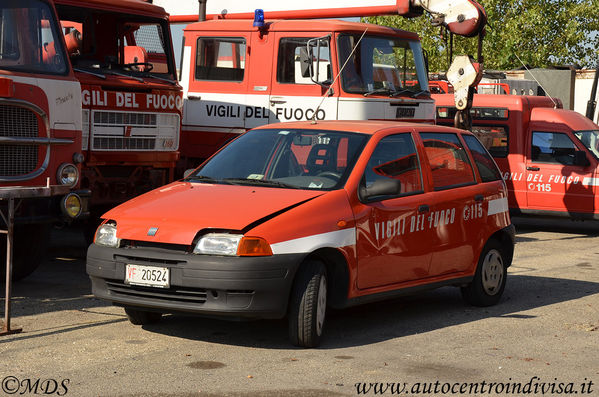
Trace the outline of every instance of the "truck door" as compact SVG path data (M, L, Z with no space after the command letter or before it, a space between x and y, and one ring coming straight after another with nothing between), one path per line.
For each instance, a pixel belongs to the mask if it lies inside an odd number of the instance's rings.
M315 117L319 120L337 118L337 95L323 97L327 92L328 84L331 84L334 78L331 57L331 36L324 32L276 32L276 63L273 63L272 75L273 79L270 97L270 122L309 120Z
M413 137L409 132L387 136L380 140L367 164L363 178L364 188L371 188L376 183L385 182L389 179L394 179L400 182L399 193L391 196L376 196L365 200L355 209L357 230L358 284L359 289L370 288L419 279L426 277L431 258L426 219L428 212L422 204L427 201L428 193L424 193L419 157L415 148Z
M532 210L553 211L575 213L595 211L594 204L595 187L588 181L593 181L596 173L594 161L568 131L549 131L549 128L541 128L532 124L529 133L529 142L528 155L526 161L526 177L527 199L528 208Z
M189 89L184 107L184 135L180 144L188 151L205 158L214 152L234 134L244 132L244 122L248 76L247 48L251 34L243 32L234 32L227 35L220 32L199 33L192 37L191 50L191 64L189 80Z

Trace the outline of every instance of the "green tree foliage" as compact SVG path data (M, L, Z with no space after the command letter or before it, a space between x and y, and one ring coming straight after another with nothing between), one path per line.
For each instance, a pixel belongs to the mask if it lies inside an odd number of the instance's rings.
M483 47L484 69L509 70L522 66L517 56L526 64L535 67L546 67L554 65L577 64L583 67L595 68L599 59L599 0L481 0L480 2L487 11L488 21ZM415 32L420 35L423 47L428 53L431 71L446 71L449 63L449 35L444 29L432 26L432 17L425 13L422 17L411 19L395 16L376 17L368 18L368 22L389 26ZM454 35L454 55L469 54L476 58L478 42L476 38L464 38Z

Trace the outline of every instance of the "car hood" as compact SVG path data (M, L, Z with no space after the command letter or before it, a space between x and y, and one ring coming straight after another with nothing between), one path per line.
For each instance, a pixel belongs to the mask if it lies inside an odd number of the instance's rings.
M218 185L201 183L175 182L130 200L107 212L102 218L117 221L117 237L121 239L188 245L192 244L194 238L201 229L235 230L240 231L256 221L323 194L321 191L316 191L232 185ZM157 228L156 234L149 236L151 228Z

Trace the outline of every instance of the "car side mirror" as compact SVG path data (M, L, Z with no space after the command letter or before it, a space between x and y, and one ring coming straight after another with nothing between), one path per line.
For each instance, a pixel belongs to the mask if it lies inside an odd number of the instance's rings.
M195 168L191 168L193 169L188 169L184 171L183 176L184 179L190 176L195 170Z
M385 178L383 179L379 179L373 182L369 187L361 186L360 191L360 196L362 200L367 201L375 197L380 196L395 196L401 193L401 182L395 179Z
M574 164L578 166L586 167L590 165L590 162L587 157L585 152L581 150L576 150L575 153Z

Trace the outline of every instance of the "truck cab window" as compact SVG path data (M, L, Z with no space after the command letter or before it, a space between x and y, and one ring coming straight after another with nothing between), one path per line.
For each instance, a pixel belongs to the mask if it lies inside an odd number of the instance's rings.
M209 37L198 38L197 45L195 77L198 80L242 82L244 78L246 47L246 42L244 38L223 37L219 38Z
M411 134L407 133L392 135L381 139L370 158L366 167L363 178L366 188L371 187L376 181L386 179L394 179L400 181L400 187L399 196L422 191L422 184L420 164Z
M437 133L420 133L431 170L433 179L434 189L439 190L475 183L474 174L467 155L459 140L457 135L453 134Z
M36 0L6 0L1 3L0 8L0 68L17 71L50 74L66 74L68 70L68 63L60 37L60 31L49 6L44 2Z
M310 41L310 50L308 53L312 55L312 72L314 80L320 83L332 82L331 55L328 36L327 38L281 38L279 45L279 49L277 63L277 82L285 84L314 84L309 73L302 73L302 68L300 56L300 51L307 48Z
M575 145L568 135L564 133L542 132L533 132L532 136L531 157L532 161L548 163L554 163L566 165L575 165L575 155L577 150Z

